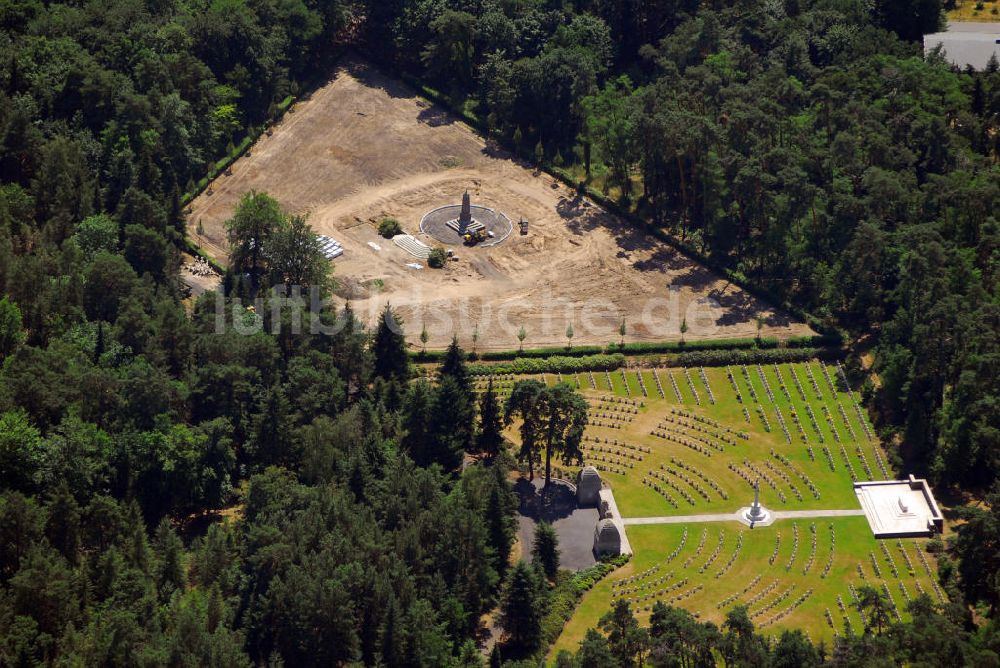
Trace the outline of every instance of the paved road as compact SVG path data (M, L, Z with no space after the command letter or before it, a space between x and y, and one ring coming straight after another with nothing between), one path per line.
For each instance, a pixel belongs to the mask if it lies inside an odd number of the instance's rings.
M675 524L728 521L739 521L736 513L721 513L717 514L709 514L649 517L623 518L623 524L628 525ZM845 509L841 510L818 510L782 511L768 510L773 520L788 519L819 518L854 516L864 516L864 509Z

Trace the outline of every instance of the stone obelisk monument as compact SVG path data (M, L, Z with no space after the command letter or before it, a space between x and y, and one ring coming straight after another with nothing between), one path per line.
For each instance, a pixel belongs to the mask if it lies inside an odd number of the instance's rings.
M485 228L484 224L473 217L470 196L468 191L466 190L462 197L462 201L459 218L447 221L446 225L460 235L463 236L470 233L476 233Z
M752 522L756 522L760 521L766 517L766 513L759 503L759 480L756 480L754 484L754 501L747 513L746 518Z
M755 525L769 526L776 518L764 507L760 504L760 498L759 479L754 482L754 500L751 506L739 509L736 514L736 519L742 523L749 525L752 529Z
M464 231L472 221L471 206L471 202L469 192L466 190L463 195L459 220L459 227L460 231Z

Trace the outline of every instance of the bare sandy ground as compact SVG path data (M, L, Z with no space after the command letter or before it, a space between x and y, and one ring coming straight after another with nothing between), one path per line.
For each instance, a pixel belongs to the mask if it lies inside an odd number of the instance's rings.
M628 341L679 339L681 322L686 320L688 340L755 336L757 313L765 316L764 334L782 337L811 333L808 327L763 303L665 245L642 234L547 175L540 175L489 143L445 111L416 96L407 86L380 74L358 59L347 58L326 84L295 106L270 137L264 137L232 170L192 203L189 230L201 220L205 233L194 238L221 262L227 260L224 223L245 191L269 192L290 212L307 214L314 230L340 240L346 252L333 262L341 299L348 298L357 312L371 322L388 301L403 317L409 344L419 347L419 332L426 326L430 348L444 347L455 334L467 348L478 331L478 350L515 348L520 327L526 330L525 346L565 345L568 324L573 326L572 344L601 344L617 341L621 319L625 318ZM515 222L522 217L530 221L529 235L514 234L494 248L453 248L458 258L442 270L410 268L407 263L423 263L377 235L375 225L384 215L398 218L406 231L433 246L435 242L419 233L420 216L437 206L458 203L467 188L474 202L502 211Z

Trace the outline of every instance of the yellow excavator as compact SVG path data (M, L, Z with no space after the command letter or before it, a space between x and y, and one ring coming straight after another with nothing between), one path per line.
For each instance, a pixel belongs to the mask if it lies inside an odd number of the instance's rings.
M487 239L487 232L485 228L481 228L474 231L466 233L463 238L465 245L472 246L484 241Z

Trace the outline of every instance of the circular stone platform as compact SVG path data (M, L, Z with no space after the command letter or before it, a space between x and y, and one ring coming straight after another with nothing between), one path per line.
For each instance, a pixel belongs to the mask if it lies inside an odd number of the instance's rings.
M772 513L762 506L759 506L760 518L751 520L751 507L740 508L736 515L736 519L745 525L750 526L770 526L776 519Z
M447 226L448 222L460 218L461 204L443 206L426 213L420 221L420 231L429 235L441 243L448 245L462 245L465 241L456 231ZM509 236L512 230L512 222L505 214L483 206L471 205L471 211L472 219L482 224L488 232L493 232L494 236L478 244L479 247L489 247L499 244Z

